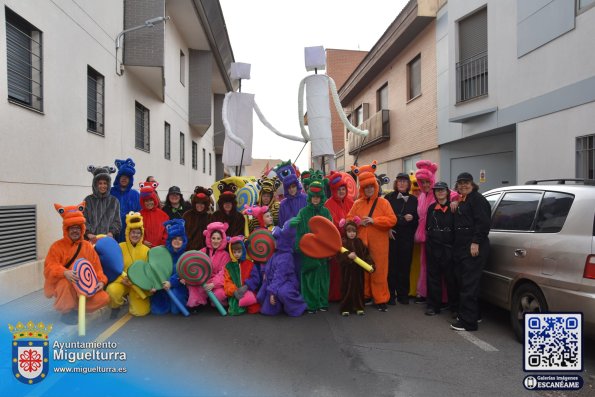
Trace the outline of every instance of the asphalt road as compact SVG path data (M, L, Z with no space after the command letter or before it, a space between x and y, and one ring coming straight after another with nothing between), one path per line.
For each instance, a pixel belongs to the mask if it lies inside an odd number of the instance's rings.
M424 305L389 306L389 313L381 313L369 306L366 316L340 317L337 306L332 304L329 312L295 318L246 315L235 317L221 317L215 310L207 309L190 317L172 316L133 318L109 338L128 352L129 375L139 377L134 371L142 363L150 367L142 372L143 385L158 388L167 378L172 384L172 393L182 396L191 394L241 396L522 396L594 396L595 352L593 341L585 340L585 371L581 374L586 384L580 392L568 393L526 391L523 386L523 346L516 341L509 325L507 312L487 304L483 305L483 321L478 332L455 332L448 327L451 320L449 311L434 317L424 316Z

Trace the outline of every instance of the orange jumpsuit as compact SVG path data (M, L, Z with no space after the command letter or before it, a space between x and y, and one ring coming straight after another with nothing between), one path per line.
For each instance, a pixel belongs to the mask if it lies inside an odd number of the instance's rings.
M80 258L85 258L91 263L97 275L98 281L107 284L107 278L103 272L99 258L91 243L82 239L74 243L68 236L65 229L64 237L52 244L46 257L44 267L44 272L45 282L44 287L45 297L50 298L55 297L54 308L61 313L67 313L78 307L78 295L73 285L64 275L64 271L71 270L75 261ZM86 298L86 312L92 312L106 306L109 302L109 296L104 290L100 290L94 296ZM65 266L75 253L79 244L83 244L77 256L68 269Z
M389 202L382 197L378 197L379 187L376 178L372 172L363 172L358 175L360 187L358 199L356 200L347 217L348 220L353 220L356 215L361 219L367 217L376 198L378 198L376 206L372 215L373 223L366 226L358 225L358 236L367 247L375 265L375 271L371 274L365 272L364 294L366 298L372 297L375 304L383 304L388 302L390 297L387 280L388 272L389 239L388 236L389 230L396 224L397 219ZM371 198L366 198L364 192L364 188L371 184L374 186L374 193Z

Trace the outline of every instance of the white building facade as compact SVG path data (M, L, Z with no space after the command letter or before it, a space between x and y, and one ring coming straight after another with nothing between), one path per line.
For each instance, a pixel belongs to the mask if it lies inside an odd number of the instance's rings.
M61 219L54 209L53 203L72 205L79 203L91 192L92 175L86 170L88 165L114 165L114 160L132 158L136 164L135 186L151 174L160 182L159 192L162 199L171 185L179 186L187 199L197 185L210 186L216 178L216 160L214 131L221 126L221 106L223 95L234 88L228 74L233 56L219 2L212 0L80 0L74 1L0 0L0 74L7 83L0 84L0 146L0 304L42 287L43 281L43 260L51 243L62 236ZM116 38L122 31L143 26L120 37L121 46L116 52ZM171 17L164 23L159 17Z
M527 180L557 178L593 178L595 121L595 54L592 41L595 36L595 0L563 0L541 1L506 0L450 1L439 10L437 17L436 40L438 88L437 106L438 116L438 137L443 178L453 184L458 173L468 170L478 182L482 176L481 191L503 185L524 184Z

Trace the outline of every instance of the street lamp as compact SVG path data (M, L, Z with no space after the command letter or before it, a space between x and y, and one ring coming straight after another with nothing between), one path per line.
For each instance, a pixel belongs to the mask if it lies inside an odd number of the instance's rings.
M155 26L155 24L163 22L164 23L171 18L168 16L161 16L146 20L143 25L141 25L124 30L117 35L115 40L116 58L116 74L120 77L123 73L123 65L118 62L118 50L121 46L120 39L127 33L137 30L145 28L150 28Z

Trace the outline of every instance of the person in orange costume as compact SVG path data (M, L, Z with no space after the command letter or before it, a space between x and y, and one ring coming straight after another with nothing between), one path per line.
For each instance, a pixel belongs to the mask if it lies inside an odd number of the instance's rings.
M47 298L55 297L54 308L63 315L61 319L64 323L74 324L77 320L75 308L78 304L78 296L73 284L78 280L78 276L72 269L74 262L80 258L85 258L91 263L97 275L98 283L98 293L86 299L86 312L93 312L109 304L109 295L102 289L108 280L102 269L99 258L91 243L83 239L85 231L85 219L83 215L85 203L74 206L63 206L55 203L54 206L63 219L63 238L53 243L49 250L45 260L44 269L45 282L44 287L44 293Z
M365 279L364 294L366 298L373 298L378 310L384 312L388 311L386 304L389 300L390 296L387 280L388 272L389 241L388 236L389 230L396 224L397 219L389 202L385 199L378 196L379 188L375 173L377 163L375 160L372 164L360 167L352 166L352 171L357 175L359 183L359 195L348 215L346 220L353 220L357 215L361 220L358 229L358 235L367 247L375 265L375 271L371 274L365 273Z

